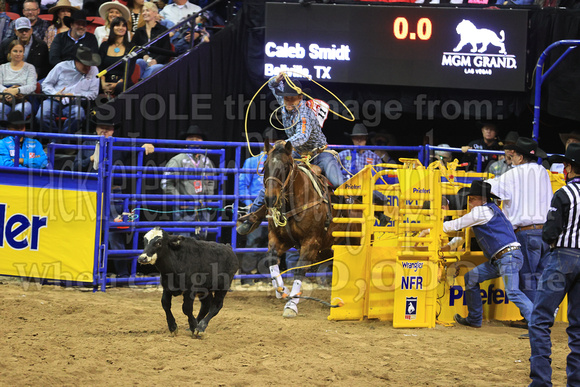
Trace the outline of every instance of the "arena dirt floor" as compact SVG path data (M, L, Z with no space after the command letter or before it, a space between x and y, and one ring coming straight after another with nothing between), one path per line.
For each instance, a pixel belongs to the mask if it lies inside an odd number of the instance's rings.
M65 288L24 283L18 280L0 277L0 386L46 385L87 386L131 385L272 386L290 385L307 386L521 386L529 384L529 342L517 338L524 331L499 322L486 322L482 329L437 326L433 329L393 329L391 323L377 321L345 322L327 321L328 308L311 301L300 303L300 316L293 319L281 318L283 303L275 298L270 287L259 285L250 288L238 286L226 298L223 310L210 324L204 340L192 339L187 330L187 319L181 312L181 298L174 299L173 310L179 325L179 335L170 338L160 303L161 291L157 287L108 289L106 293L93 293L91 289ZM567 353L566 324L557 323L553 330L554 352L554 386L565 386L565 357ZM329 288L315 287L308 292L311 296L329 300Z

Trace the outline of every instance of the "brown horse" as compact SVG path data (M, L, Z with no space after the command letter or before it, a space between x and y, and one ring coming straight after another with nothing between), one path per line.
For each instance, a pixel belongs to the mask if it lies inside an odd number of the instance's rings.
M350 225L331 222L332 218L340 216L339 211L332 209L333 195L327 187L326 182L321 180L315 173L308 173L307 168L296 163L292 156L292 145L288 142L279 141L272 147L266 139L265 148L268 155L264 165L265 204L270 215L269 228L268 256L272 257L275 251L278 258L293 246L300 252L299 266L317 262L321 253L332 253L331 247L338 240L332 236L332 232L344 230ZM280 276L276 259L271 261L270 271L279 298L289 298L284 310L284 317L293 317L297 315L297 306L301 289L301 283L305 270L299 268L295 273L296 279L290 292L284 285Z

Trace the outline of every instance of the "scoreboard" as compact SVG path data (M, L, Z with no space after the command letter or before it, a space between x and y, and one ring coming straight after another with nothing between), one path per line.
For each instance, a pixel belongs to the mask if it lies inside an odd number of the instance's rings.
M445 8L410 6L383 6L324 4L312 4L305 6L299 4L266 3L266 35L264 49L264 76L276 76L281 70L292 71L295 77L311 77L318 81L371 84L512 91L525 91L528 10Z

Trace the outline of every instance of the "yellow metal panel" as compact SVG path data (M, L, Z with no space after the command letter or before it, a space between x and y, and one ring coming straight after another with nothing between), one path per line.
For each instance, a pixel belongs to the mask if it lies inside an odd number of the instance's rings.
M362 249L351 246L333 246L334 253L331 300L334 305L339 301L343 302L344 306L330 309L329 320L359 320L364 318L365 314L365 298L367 291L368 275L366 257L366 249Z

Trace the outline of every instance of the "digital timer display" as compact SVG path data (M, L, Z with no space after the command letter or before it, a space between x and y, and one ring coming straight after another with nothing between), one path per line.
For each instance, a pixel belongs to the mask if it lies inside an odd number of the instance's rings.
M408 38L411 40L419 39L422 40L429 40L432 35L432 24L430 18L420 18L417 23L416 32L409 32L409 23L405 17L397 17L393 24L393 32L396 39L403 40Z
M307 7L294 3L266 3L266 32L264 50L264 75L268 77L276 75L282 70L291 70L297 78L309 76L317 80L350 83L498 90L507 91L523 91L525 87L526 51L528 16L527 10L499 10L456 8L438 8L410 6L377 6L334 4L311 4Z

